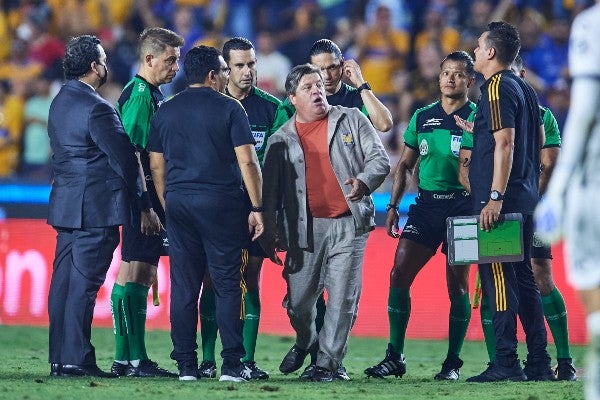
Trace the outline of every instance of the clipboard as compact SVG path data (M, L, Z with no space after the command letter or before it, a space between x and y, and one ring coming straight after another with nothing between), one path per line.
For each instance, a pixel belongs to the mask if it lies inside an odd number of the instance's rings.
M524 260L523 237L523 219L520 213L501 214L497 225L488 232L481 230L479 224L479 215L451 217L447 218L447 232L448 252L447 256L449 265L482 264L497 262L518 262Z

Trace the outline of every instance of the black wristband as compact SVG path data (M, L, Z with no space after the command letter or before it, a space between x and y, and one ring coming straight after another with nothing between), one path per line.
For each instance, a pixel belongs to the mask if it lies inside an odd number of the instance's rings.
M151 208L153 207L152 204L149 193L146 191L144 192L142 192L140 199L140 206L142 210L146 210Z
M252 212L264 212L264 207L260 206L256 207L258 206L252 206L251 209Z
M396 210L397 212L398 210L398 205L396 204L391 204L391 203L386 205L386 212L387 212L392 209Z

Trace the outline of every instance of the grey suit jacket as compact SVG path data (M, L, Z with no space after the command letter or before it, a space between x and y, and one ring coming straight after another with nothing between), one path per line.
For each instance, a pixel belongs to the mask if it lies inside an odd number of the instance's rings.
M306 193L306 172L304 152L295 127L295 117L292 117L269 139L265 155L263 169L263 200L266 228L270 231L276 230L283 244L295 248L307 248L311 247L309 232L309 214ZM378 135L367 117L357 109L338 106L332 106L328 116L328 137L330 162L343 194L347 195L351 190L351 186L343 184L345 180L354 177L365 183L371 193L381 185L390 171L389 159ZM375 228L374 206L371 195L366 195L357 203L348 201L348 205L353 217L357 234L363 234Z
M131 216L130 205L132 201L136 201L138 169L134 149L125 133L121 122L113 106L101 97L89 86L77 80L68 80L51 103L48 124L48 132L53 153L52 164L54 175L50 197L48 224L53 226L67 228L81 228L113 226L128 223Z

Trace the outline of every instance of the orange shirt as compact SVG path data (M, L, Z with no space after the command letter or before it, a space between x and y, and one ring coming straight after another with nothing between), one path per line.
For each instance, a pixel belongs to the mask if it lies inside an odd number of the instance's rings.
M334 218L350 212L349 207L333 170L330 160L328 149L328 136L327 132L328 118L309 123L300 123L296 121L296 127L304 153L305 163L307 199L310 212L313 217L322 218Z

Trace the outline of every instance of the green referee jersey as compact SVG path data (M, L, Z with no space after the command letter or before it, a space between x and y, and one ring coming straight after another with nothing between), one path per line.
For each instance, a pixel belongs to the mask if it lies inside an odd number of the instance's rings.
M545 140L543 148L554 147L561 147L561 138L560 133L557 122L554 116L549 108L540 106L545 133Z
M476 108L475 103L467 102L463 107L448 115L442 107L440 101L438 101L425 107L419 109L414 113L404 134L404 143L410 148L418 152L420 158L419 171L419 188L429 191L447 191L464 189L458 179L458 158L463 132L455 123L454 114L466 120Z
M242 99L240 101L247 114L253 136L256 142L255 149L261 166L262 164L268 139L273 134L279 126L276 125L276 121L285 118L279 115L285 115L285 110L280 107L281 101L270 94L254 86L249 95ZM226 87L226 94L230 96Z
M122 92L116 106L117 111L121 118L125 131L134 145L141 149L145 149L147 144L150 127L150 120L160 105L163 101L164 97L159 88L149 83L139 75L136 75L127 83Z
M550 109L546 107L540 106L540 110L545 132L545 140L543 148L556 147L561 147L561 137L557 122ZM461 147L472 151L473 143L473 134L464 130ZM475 112L474 111L467 121L473 122Z

